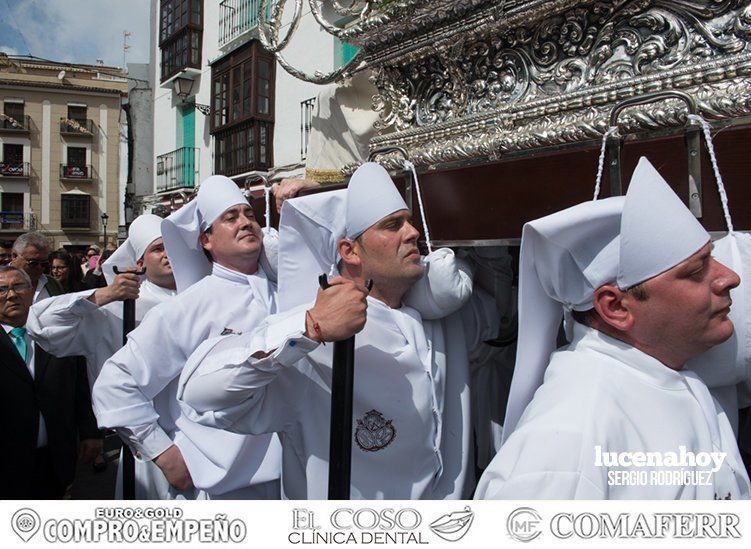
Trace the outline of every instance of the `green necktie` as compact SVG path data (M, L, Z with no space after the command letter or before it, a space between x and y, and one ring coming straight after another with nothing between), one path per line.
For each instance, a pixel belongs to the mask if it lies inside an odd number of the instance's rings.
M11 337L12 335L13 342L25 364L27 355L27 344L25 339L26 329L23 327L14 327L10 332Z

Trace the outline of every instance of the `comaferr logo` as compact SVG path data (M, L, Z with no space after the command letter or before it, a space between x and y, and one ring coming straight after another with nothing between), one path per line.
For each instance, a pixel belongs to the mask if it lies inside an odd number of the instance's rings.
M618 514L585 512L579 513L562 512L554 515L548 523L550 534L559 539L660 539L664 538L683 539L737 539L742 537L739 516L734 513L622 513ZM529 542L538 538L542 533L544 525L539 513L532 508L523 507L515 510L509 515L506 525L509 537L521 542Z
M508 534L514 539L521 542L529 542L540 536L542 532L541 525L542 521L541 517L537 511L529 507L523 507L517 509L511 513L507 519L506 525Z
M627 539L634 538L674 538L678 539L689 538L741 538L739 529L740 519L738 515L731 513L673 513L637 514L623 513L616 515L605 513L586 513L558 513L551 519L550 526L551 533L560 540L575 537L584 539L601 538Z

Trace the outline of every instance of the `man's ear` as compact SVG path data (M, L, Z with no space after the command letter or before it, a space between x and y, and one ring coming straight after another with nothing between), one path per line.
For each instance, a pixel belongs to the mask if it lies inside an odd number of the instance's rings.
M143 257L137 261L136 264L137 268L139 271L143 269L144 262Z
M628 305L627 294L615 285L606 284L597 289L594 294L594 307L603 322L615 329L624 332L630 331L634 323L634 317Z
M210 249L209 236L207 232L202 232L199 236L199 241L202 247L207 248L210 252Z
M355 240L341 239L337 245L339 254L341 257L343 262L349 265L361 265L360 251L360 247Z

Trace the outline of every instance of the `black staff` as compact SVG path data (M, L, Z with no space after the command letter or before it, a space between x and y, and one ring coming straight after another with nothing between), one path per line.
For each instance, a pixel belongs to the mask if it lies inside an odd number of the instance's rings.
M351 336L345 340L334 342L331 395L330 437L328 492L328 500L348 500L350 496L351 474L351 459L353 399L354 362L355 336ZM319 278L320 287L325 290L329 287L327 276L323 273ZM369 291L372 286L372 281L368 280L365 284Z
M135 464L133 456L125 443L122 454L122 464L123 478L122 483L124 500L135 500ZM136 328L135 300L131 299L127 299L123 301L123 345L127 344L127 335ZM140 276L145 274L146 270L130 272ZM115 265L112 270L116 275L121 273Z

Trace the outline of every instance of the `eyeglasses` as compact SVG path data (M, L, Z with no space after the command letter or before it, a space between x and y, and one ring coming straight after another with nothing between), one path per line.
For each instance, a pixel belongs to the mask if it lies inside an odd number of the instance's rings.
M17 294L28 290L32 287L25 283L19 283L9 286L0 286L0 297L7 297L7 296L11 290Z

